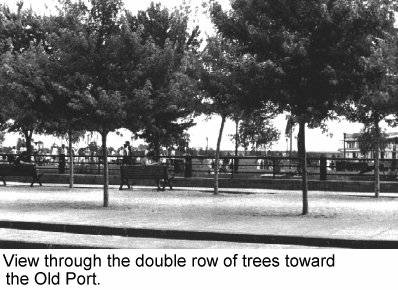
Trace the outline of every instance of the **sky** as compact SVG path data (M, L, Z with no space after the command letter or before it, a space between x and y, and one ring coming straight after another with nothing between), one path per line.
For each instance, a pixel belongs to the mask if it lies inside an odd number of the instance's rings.
M355 133L360 131L363 126L357 123L353 123L343 120L341 121L333 121L327 122L328 131L325 133L318 129L307 129L306 133L306 146L308 151L327 151L334 152L343 147L343 133ZM195 119L196 125L188 130L191 140L190 146L198 148L206 148L207 144L211 148L215 148L217 141L219 129L221 121L221 117L216 116L209 118L203 116ZM273 120L273 125L282 132L280 140L273 145L270 149L282 151L288 150L288 141L284 135L286 124L286 115L281 115ZM32 8L39 13L44 13L49 14L57 1L49 0L25 0L25 5ZM225 125L221 146L221 150L234 150L234 144L231 140L231 136L235 131L235 124L229 120ZM202 34L204 40L206 36L214 33L211 23L208 17L200 12L196 14L195 23L199 24ZM111 147L118 148L127 140L131 141L131 135L128 131L122 130L122 136L115 134L110 134L108 142ZM147 8L152 0L125 0L125 6L133 12ZM55 143L59 145L66 141L47 136L34 136L35 141L43 141L47 147ZM183 0L159 0L156 1L167 7L172 8L181 4ZM7 134L6 141L2 144L5 146L15 146L18 134ZM201 7L201 0L190 0L193 7ZM229 8L229 0L218 0L225 8ZM18 1L16 0L3 0L2 2L12 6ZM383 125L387 132L393 132L398 131L385 125ZM293 139L293 150L296 150L297 146L296 138ZM133 147L143 142L138 140L133 142ZM94 135L94 138L99 144L101 139ZM298 128L294 130L294 136L297 136Z

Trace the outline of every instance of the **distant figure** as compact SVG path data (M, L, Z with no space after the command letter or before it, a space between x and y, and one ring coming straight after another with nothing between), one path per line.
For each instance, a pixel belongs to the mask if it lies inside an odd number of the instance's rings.
M129 141L126 141L123 147L123 161L122 159L123 164L127 165L131 165L133 163L132 156L132 149Z
M230 160L230 153L227 154L227 155L222 158L222 162L221 166L220 171L224 172L228 172Z
M265 169L265 167L264 160L262 159L257 159L257 166L256 166L257 168L255 169L260 170Z
M62 144L61 148L59 150L59 161L58 170L59 174L64 174L66 170L66 148L64 144Z
M143 165L150 165L151 163L150 159L148 157L149 151L147 150L145 150L144 155L145 156L140 159L140 163Z
M87 147L86 149L85 147L84 154L85 158L84 156L86 162L88 162L90 158L90 153L91 155L90 149Z
M14 164L15 162L16 157L15 156L14 154L7 154L7 162L10 164Z
M233 167L234 173L238 173L239 167L239 162L240 158L239 157L242 157L242 153L239 153L238 157L239 158L234 158L233 161Z
M333 158L336 158L335 155L332 155L332 160L330 160L330 162L329 166L331 171L335 171L336 166L335 163L335 159Z
M14 164L16 165L27 164L31 164L32 162L31 160L31 156L29 155L27 151L24 151L15 159Z
M215 171L215 160L211 159L207 159L209 170L209 174L213 174Z

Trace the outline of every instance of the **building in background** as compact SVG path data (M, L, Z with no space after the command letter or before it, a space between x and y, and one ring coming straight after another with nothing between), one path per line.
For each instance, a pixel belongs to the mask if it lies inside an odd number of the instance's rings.
M341 152L344 158L374 158L374 152L368 152L365 156L360 152L360 148L358 140L360 133L356 133L350 134L344 133L343 138L343 148L339 149L339 152ZM396 155L398 144L398 132L394 132L392 133L386 133L386 137L388 141L386 147L380 151L380 158L391 159L397 159L397 153Z

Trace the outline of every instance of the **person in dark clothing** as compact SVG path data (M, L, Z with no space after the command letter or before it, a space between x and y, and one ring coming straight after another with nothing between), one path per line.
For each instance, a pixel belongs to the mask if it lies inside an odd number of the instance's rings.
M14 164L16 159L15 157L16 156L12 154L8 154L7 157L7 162L10 164Z
M132 152L132 148L129 141L126 141L124 145L123 156L123 164L130 165L134 164L133 163Z
M230 162L230 154L228 153L226 157L225 155L222 159L222 165L220 169L222 169L219 171L224 172L228 172L228 166Z
M333 158L336 158L335 155L332 155L332 160L330 161L330 165L329 166L331 171L335 171L335 167L336 167L335 163L335 159Z
M31 156L27 153L29 152L25 151L21 153L20 152L20 156L19 154L18 157L14 160L14 164L17 165L29 163L32 163L31 158Z
M59 151L59 163L58 170L60 174L64 174L66 171L66 148L64 144L63 143Z

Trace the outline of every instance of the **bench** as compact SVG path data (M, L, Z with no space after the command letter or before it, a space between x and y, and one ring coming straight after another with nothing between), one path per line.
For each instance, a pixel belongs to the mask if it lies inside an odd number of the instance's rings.
M6 186L6 182L5 177L11 176L16 177L32 177L32 178L31 186L32 188L34 183L38 183L41 187L42 185L40 179L42 175L37 173L36 166L35 164L21 164L17 165L13 164L0 164L0 175L2 178L4 185L5 186Z
M119 190L122 190L124 185L127 185L128 188L130 188L130 184L129 180L139 180L150 179L154 180L157 186L158 190L165 190L165 187L168 186L172 189L171 179L173 178L169 176L169 171L167 165L159 164L154 165L122 165L120 168L121 182ZM161 186L161 181L162 183L162 189Z

